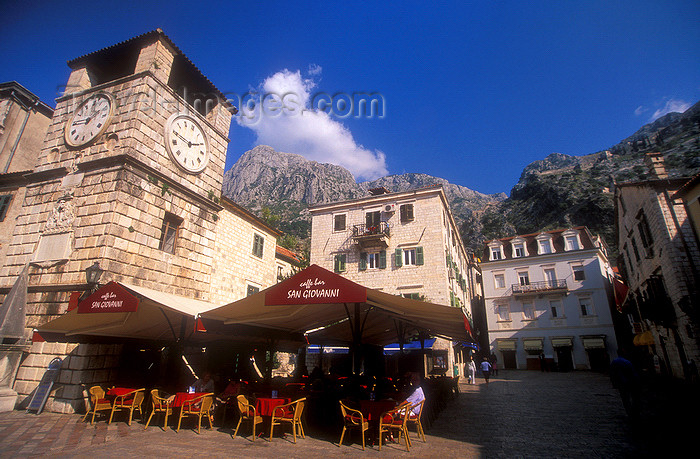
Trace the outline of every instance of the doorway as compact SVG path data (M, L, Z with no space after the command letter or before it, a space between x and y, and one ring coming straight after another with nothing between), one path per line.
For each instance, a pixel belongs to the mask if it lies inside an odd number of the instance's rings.
M557 357L557 367L558 371L566 372L573 370L573 366L572 349L570 346L565 346L563 347L556 347L555 349Z
M517 369L516 352L514 351L501 351L503 360L504 369Z

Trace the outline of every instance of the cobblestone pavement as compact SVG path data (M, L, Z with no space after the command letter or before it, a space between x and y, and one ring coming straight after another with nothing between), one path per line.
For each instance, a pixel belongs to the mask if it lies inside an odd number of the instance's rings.
M645 393L642 418L633 424L628 420L619 397L605 375L587 372L555 373L501 370L488 385L479 377L476 385L460 384L460 393L427 429L427 443L420 442L413 431L413 446L408 454L403 444L388 444L379 452L375 446L362 451L355 435L341 447L337 446L340 431L330 439L312 435L291 444L291 435L276 437L270 442L261 438L252 443L249 436L232 438L229 428L203 429L200 435L184 426L179 433L152 425L146 431L140 421L129 426L121 419L108 425L103 419L93 425L81 422L82 416L45 413L38 415L17 411L0 414L0 457L124 457L128 456L169 457L300 457L307 458L337 456L351 457L368 456L460 457L491 458L531 457L536 458L563 457L649 457L660 453L669 454L674 447L682 451L690 429L696 430L696 422L684 423L680 412L697 408L697 396L693 394L686 404L671 403L676 397L688 395L680 391L653 392L662 388L650 386Z

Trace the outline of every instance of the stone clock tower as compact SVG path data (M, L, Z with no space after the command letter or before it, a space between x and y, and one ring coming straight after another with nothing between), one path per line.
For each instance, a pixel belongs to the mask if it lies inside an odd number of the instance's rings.
M1 284L11 284L28 265L29 287L26 310L28 330L65 312L72 292L86 290L85 269L97 262L106 271L99 282L120 281L187 297L209 300L214 242L220 210L219 197L222 184L231 116L236 111L219 91L160 29L69 61L71 72L64 95L59 98L34 171L29 175L26 195L0 276ZM94 371L77 376L83 384L110 379L109 363ZM71 411L80 395L76 386L65 385L65 409L54 406L53 411ZM74 353L75 345L41 343L47 346L62 346L66 349L52 349L52 354ZM109 362L110 346L100 346L100 351L91 352ZM32 390L19 386L21 377L14 388L21 394Z

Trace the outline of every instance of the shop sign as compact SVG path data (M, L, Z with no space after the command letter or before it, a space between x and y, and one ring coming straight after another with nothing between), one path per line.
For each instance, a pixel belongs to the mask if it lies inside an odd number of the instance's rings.
M332 303L350 303L366 301L366 288L317 266L313 265L289 279L279 284L267 292L265 298L265 305L317 304Z
M104 313L133 312L137 311L139 300L116 282L111 282L102 287L89 296L78 305L78 313Z

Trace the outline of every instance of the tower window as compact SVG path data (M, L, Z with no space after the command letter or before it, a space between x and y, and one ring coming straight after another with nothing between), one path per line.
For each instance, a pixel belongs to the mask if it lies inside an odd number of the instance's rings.
M177 242L178 235L180 227L183 221L182 219L170 213L166 213L163 222L160 240L159 241L159 249L168 253L174 254Z

